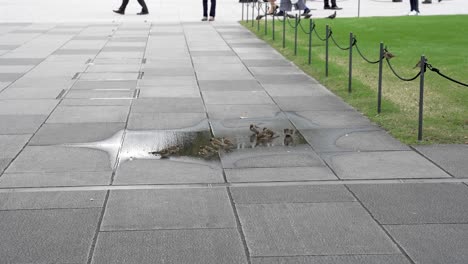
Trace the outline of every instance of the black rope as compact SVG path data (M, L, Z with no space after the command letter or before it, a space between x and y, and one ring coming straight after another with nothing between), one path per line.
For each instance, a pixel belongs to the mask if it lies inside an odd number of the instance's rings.
M361 57L367 62L371 64L375 64L380 62L382 58L376 61L372 61L366 58L362 53L359 48L357 44L357 40L355 38L355 45L356 49Z
M385 58L389 66L389 67L393 73L396 77L403 81L412 81L416 79L420 76L421 72L419 71L416 76L415 76L412 78L406 78L402 77L398 74L396 72L393 68L391 64L389 59Z
M463 83L452 78L440 72L440 70L434 67L430 64L426 64L429 69L434 72L446 79L447 79L460 85L468 87L468 84L464 83Z
M312 28L308 30L310 31L308 32L306 32L306 31L302 25L303 24L299 23L300 27L304 34L308 35L312 33L313 29L315 28L315 24L313 24Z
M331 30L329 34L330 36L330 37L335 45L340 49L343 50L348 50L355 45L356 42L354 38L353 37L353 42L349 47L345 48L340 46L336 41L333 36L332 32Z
M323 38L322 39L316 30L315 26L314 29L315 30L313 30L318 38L318 39L322 41L326 41L327 37Z
M296 29L296 26L297 28L299 23L300 25L300 20L299 20L296 22L294 22L295 26L292 26L292 25L289 19L287 21L290 27L293 27L291 28Z

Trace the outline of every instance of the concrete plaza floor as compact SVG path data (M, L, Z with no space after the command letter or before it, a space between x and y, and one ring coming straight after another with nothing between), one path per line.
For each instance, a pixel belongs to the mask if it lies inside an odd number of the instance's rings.
M173 20L160 17L115 16L106 11L110 18L94 19L84 11L83 20L65 20L57 23L24 18L0 24L0 263L337 263L467 263L468 229L468 147L463 145L406 146L393 138L237 23L235 16L240 17L239 4L230 2L237 14L213 23L198 22L198 14L184 15ZM194 144L207 144L210 134L231 139L235 144L235 150L220 153L219 159L205 159L193 153ZM272 128L280 137L267 146L251 147L249 124ZM186 153L163 159L148 152L182 144ZM297 129L294 146L283 146L284 128ZM160 5L171 5L172 1L159 0ZM7 0L12 6L22 3Z

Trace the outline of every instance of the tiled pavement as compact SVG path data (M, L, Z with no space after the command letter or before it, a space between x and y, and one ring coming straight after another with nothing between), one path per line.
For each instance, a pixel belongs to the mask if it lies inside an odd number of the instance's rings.
M0 263L357 263L468 263L468 225L467 146L408 147L397 141L237 24L167 23L142 23L62 24L0 24L0 189ZM194 143L210 130L214 135L235 138L239 149L222 154L219 162L190 157L159 159L147 153L173 143L182 135ZM247 139L251 122L269 127L281 134L283 128L297 128L303 137L294 147L286 147L276 140L274 146L249 148Z

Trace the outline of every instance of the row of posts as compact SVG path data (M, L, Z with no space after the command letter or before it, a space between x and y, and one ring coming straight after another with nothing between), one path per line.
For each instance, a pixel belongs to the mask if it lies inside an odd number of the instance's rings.
M425 55L421 56L420 71L420 82L419 105L418 132L418 140L421 141L423 134L423 116L424 94L424 75L426 67L426 60ZM385 52L383 43L381 41L379 51L379 67L377 105L377 112L381 114L382 98L382 87L384 52ZM351 31L349 38L349 56L348 79L348 93L352 93L352 82L353 48L355 41L355 37ZM326 25L325 48L325 76L328 77L329 73L329 39L331 35L331 29L329 25ZM314 29L314 23L311 18L309 21L308 58L308 64L312 65L312 33ZM295 17L294 38L294 55L297 56L297 47L298 27L300 22L297 13ZM285 11L283 16L282 39L282 44L283 50L286 46L286 21L287 17ZM263 16L265 19L265 27L264 31L266 36L268 34L267 7L267 3L265 3L265 11ZM244 10L246 10L246 21L249 22L249 8L245 8L244 1L242 4L242 21L244 21ZM252 12L251 19L252 27L254 27L255 15L255 4L252 3ZM272 39L275 40L275 20L273 17L272 22ZM260 3L257 3L257 16L260 16ZM257 19L257 31L260 31L260 19Z

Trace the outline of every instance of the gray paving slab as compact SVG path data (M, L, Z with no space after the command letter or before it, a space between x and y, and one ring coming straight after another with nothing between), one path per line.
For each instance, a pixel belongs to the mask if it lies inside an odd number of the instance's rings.
M308 84L298 84L300 85L292 84L261 84L271 97L289 97L293 96L296 97L309 96L332 95L332 93L323 86L319 84L310 83Z
M307 167L263 168L254 168L232 169L225 169L226 178L228 182L261 182L304 181L331 180L337 180L337 178L329 168L324 166L322 167Z
M247 243L251 256L290 256L313 255L338 255L361 254L399 254L398 248L357 202L339 203L300 203L278 204L261 204L237 205L240 221L244 231Z
M0 93L0 100L9 100L28 99L26 100L33 99L55 99L65 91L60 88L35 89L27 88L7 88Z
M284 96L278 97L273 97L274 100L283 111L292 111L296 112L303 111L340 111L353 110L353 108L347 104L340 98L333 95L318 95L316 96L308 96L296 97L292 96L288 97Z
M0 73L25 73L32 69L35 66L29 65L7 65L0 65Z
M143 52L145 49L145 47L133 46L105 46L102 50L101 52L120 52L135 51L139 51Z
M305 74L301 73L302 74L290 74L285 76L283 75L270 74L266 75L256 75L257 80L261 83L264 84L289 84L293 83L298 84L317 83L317 81Z
M2 114L0 117L0 134L33 134L41 125L45 121L47 117L46 115L8 115Z
M307 146L297 146L293 148L289 147L276 146L274 147L259 147L250 149L237 150L221 156L221 160L224 168L272 168L295 167L323 167L325 166L323 162L311 148Z
M101 228L101 231L122 230L176 229L213 228L232 228L236 227L233 211L225 188L212 188L210 189L184 189L162 190L115 191L111 191L107 207Z
M279 186L257 187L231 187L230 189L234 200L236 204L273 204L296 203L316 203L339 202L352 202L356 200L350 192L343 185L322 185L320 186Z
M140 70L141 64L91 64L86 70L86 72L137 72Z
M158 263L179 263L214 264L220 263L233 264L247 263L247 261L239 235L235 229L194 229L190 230L169 230L147 231L123 232L100 232L95 252L92 263L126 263L130 258L132 262L143 264Z
M129 109L129 106L60 106L56 108L47 121L47 123L101 123L122 122L126 122Z
M217 72L213 71L207 71L197 72L197 78L200 80L255 80L255 79L250 72L246 70L242 70L242 71L231 72L227 71L221 71Z
M0 81L5 82L11 82L15 81L20 78L25 74L23 73L1 73L0 71Z
M125 128L125 123L80 123L78 124L45 124L38 130L29 143L30 146L39 146L78 143L94 142L103 140L109 138L119 131Z
M362 128L338 129L340 128L323 129L301 130L301 133L304 137L314 149L315 151L320 152L362 151L380 151L403 150L410 150L410 148L395 139L385 131L377 127L368 127L366 128Z
M250 72L251 71L254 76L263 75L273 75L277 76L288 75L300 74L303 73L300 69L295 66L291 65L289 66L284 66L264 67L249 67Z
M0 90L4 89L5 88L11 84L11 82L0 82Z
M220 183L224 182L223 173L220 167L211 166L208 164L203 164L180 162L168 160L144 159L134 159L121 162L114 178L114 185L145 184L171 184L194 183Z
M280 67L285 66L290 66L291 64L292 63L284 59L245 59L243 60L242 60L247 67L269 67L276 66Z
M0 148L1 150L0 155L0 159L14 158L22 149L26 144L28 142L32 135L30 134L26 134L22 135L0 135Z
M90 209L71 209L49 210L32 210L6 211L0 212L0 232L2 239L0 246L0 258L2 262L9 263L86 263L88 255L97 226L102 208L94 208Z
M189 128L197 126L201 123L203 123L203 127L209 130L209 125L206 118L206 114L202 113L140 113L131 113L129 117L128 124L128 129L139 130L164 130Z
M85 55L94 56L100 52L100 50L98 49L60 49L56 51L55 50L54 55Z
M217 64L215 65L224 64L236 64L241 63L241 60L236 56L225 56L219 55L221 56L208 56L192 57L193 62L195 66L202 64Z
M138 99L134 100L133 105L131 111L134 113L146 113L150 112L161 113L204 113L205 111L203 103L201 98L153 98L151 99Z
M32 88L30 89L46 88L53 89L51 88L64 89L70 89L73 84L74 80L71 80L71 77L67 76L67 78L59 77L48 78L30 77L26 76L22 78L11 84L9 88L13 89L14 88Z
M109 81L116 81L133 80L137 80L139 76L139 72L123 72L125 73L117 72L90 72L80 73L80 80L104 81L108 80Z
M468 223L468 206L466 202L468 199L468 187L463 184L451 184L447 183L433 184L402 184L368 185L349 185L349 187L374 217L378 221L382 224L407 224L454 223Z
M129 98L133 98L135 93L134 90L110 90L112 91L106 90L71 90L66 94L65 98L76 99L110 99Z
M162 98L166 97L177 98L201 98L200 90L198 88L191 86L181 86L159 87L141 86L140 91L138 98L155 98L162 97Z
M232 51L212 51L206 50L208 51L195 51L191 52L191 56L194 57L208 57L225 56L235 56L236 54Z
M298 129L303 130L321 128L342 128L347 129L351 128L370 127L375 125L369 121L369 119L365 117L360 113L354 110L342 110L340 111L333 110L329 111L308 111L286 112L286 114L291 121Z
M468 255L466 252L466 246L468 243L468 224L431 224L429 225L403 225L385 226L385 227L398 244L406 251L409 256L416 263L426 263L430 264L443 263L468 263Z
M404 178L450 178L450 176L423 157L412 151L392 151L388 152L345 152L326 155L321 154L340 179L381 179Z
M282 111L274 104L264 104L262 105L206 105L208 116L212 119L218 120L229 119L247 119L256 118L261 119L272 118L278 116L285 116L279 113ZM251 122L256 122L255 120Z
M223 104L221 105L230 104L240 104L238 105L247 104L274 104L273 100L269 97L267 93L263 91L202 91L203 96L206 104Z
M82 89L86 90L91 89L103 89L101 90L110 89L110 90L117 89L128 89L132 90L136 88L137 84L137 80L125 81L83 81L79 80L74 84L72 88L73 90L78 89Z
M1 172L2 174L3 172L11 162L12 160L12 158L8 158L4 159L0 159L0 174L1 176ZM0 180L2 179L1 177Z
M130 107L133 99L131 98L100 98L78 99L70 99L66 98L61 101L60 106L123 106Z
M41 63L44 59L40 58L0 58L0 65L12 65L10 66L17 65L36 65Z
M129 52L100 52L97 56L97 58L116 58L120 57L127 58L132 58L141 59L143 58L145 54L144 52L135 51L131 51Z
M11 188L44 187L54 187L77 186L84 186L109 185L111 179L112 173L111 171L103 172L75 172L71 171L69 172L47 173L42 172L22 173L4 173L0 178L0 188Z
M468 146L459 144L452 144L448 145L442 145L420 146L414 146L415 149L426 157L434 162L448 172L453 176L459 178L468 178L468 163L466 162L468 155Z
M225 80L221 81L217 80L200 80L199 82L200 90L205 91L263 91L264 89L259 84L256 80Z
M22 192L0 193L0 211L15 210L47 209L64 209L71 208L75 209L90 208L102 208L106 194L106 191L71 191L69 192Z
M45 146L31 146L25 148L10 166L6 172L10 173L29 172L65 172L69 171L84 172L111 171L111 167L108 154L107 153L99 150L86 148L81 148Z
M144 74L144 79L152 79L153 77L162 76L168 76L176 78L180 76L194 76L194 69L191 67L181 67L173 68L169 67L165 68L156 68L158 69L146 67L143 71L145 75Z
M150 79L144 79L144 78L138 82L138 87L164 88L171 87L182 87L189 86L194 88L198 88L197 81L197 79L193 76L181 76L176 78L165 76L156 76Z
M252 264L377 264L410 264L411 262L403 255L349 255L345 256L311 256L289 257L256 257L252 258Z

